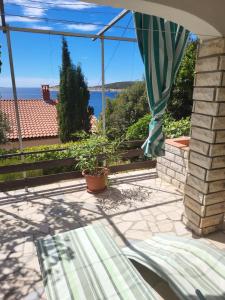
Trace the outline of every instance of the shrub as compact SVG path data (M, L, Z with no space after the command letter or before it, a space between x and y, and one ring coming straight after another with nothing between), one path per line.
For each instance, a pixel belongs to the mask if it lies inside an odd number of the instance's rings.
M150 122L151 118L151 115L148 114L146 115L138 120L138 121L129 127L126 133L126 139L129 140L138 140L145 139L148 135L148 126Z
M164 115L163 124L163 131L166 137L169 138L173 138L178 137L184 135L189 135L190 127L190 117L184 118L178 121L172 118L170 114L166 114ZM148 135L148 131L149 123L151 119L151 115L146 115L140 119L135 123L129 127L126 133L126 139L129 140L135 140L146 139Z
M3 113L0 109L0 144L2 144L6 143L7 139L7 134L10 130L10 127L6 116L5 113Z
M188 136L190 132L190 117L186 117L179 120L175 120L171 118L165 118L164 121L163 129L164 133L167 138L174 138L182 136Z

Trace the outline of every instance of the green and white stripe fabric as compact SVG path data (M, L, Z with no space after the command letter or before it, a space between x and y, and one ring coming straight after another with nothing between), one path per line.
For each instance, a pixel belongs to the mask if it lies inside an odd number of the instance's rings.
M225 300L225 252L217 249L202 242L195 240L168 235L158 235L146 241L140 242L122 250L125 255L129 258L140 263L156 273L162 278L166 280L180 299L197 300L197 299L204 300Z
M45 286L48 300L86 300L84 299L93 300L136 300L159 299L158 294L145 282L129 260L121 251L103 228L99 226L89 226L73 230L43 239L37 241L37 250L42 272L44 285Z
M149 125L149 136L142 147L144 149L145 155L153 157L163 155L164 137L162 131L162 117L165 111L168 100L170 96L172 85L175 79L180 63L182 59L189 34L189 31L185 29L181 26L158 17L134 12L134 17L136 29L139 48L145 68L145 75L151 114L152 114L152 119Z

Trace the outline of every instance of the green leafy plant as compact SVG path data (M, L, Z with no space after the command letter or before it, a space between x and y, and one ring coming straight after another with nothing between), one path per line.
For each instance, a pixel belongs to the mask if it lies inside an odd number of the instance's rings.
M165 135L166 138L172 138L179 137L185 135L189 135L190 129L190 117L183 118L180 120L176 120L169 114L165 114L163 118L163 131ZM126 133L126 138L127 140L131 140L146 139L148 135L148 131L149 123L151 119L151 115L147 114L136 122L136 123L129 127Z
M115 154L118 147L119 142L109 142L106 137L100 136L91 136L89 139L76 144L70 150L74 157L76 162L75 164L75 168L83 171L86 170L89 174L94 175L98 175L104 171L100 168L104 166L103 162L104 160L109 163L112 159L115 159Z
M0 112L0 144L3 144L7 142L7 134L10 130L10 128L9 123L5 114L1 111Z
M174 138L182 136L188 136L190 133L190 117L183 118L179 120L175 120L170 117L171 118L164 118L163 132L167 138Z

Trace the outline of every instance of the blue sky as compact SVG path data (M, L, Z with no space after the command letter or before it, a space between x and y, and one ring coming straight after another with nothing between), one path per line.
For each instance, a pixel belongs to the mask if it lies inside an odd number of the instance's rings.
M120 9L84 3L80 1L68 0L5 0L6 22L12 26L25 27L89 33L96 33L122 10ZM42 84L48 84L53 85L59 83L59 70L61 62L61 37L59 36L12 32L11 37L17 87L38 87ZM116 81L137 80L142 78L144 71L137 44L135 43L112 41L105 41L106 82L108 83ZM86 78L88 82L89 86L100 84L101 80L101 49L99 40L94 42L89 39L68 37L67 39L72 59L75 64L80 63ZM135 37L134 25L132 15L128 14L109 31L106 35ZM2 46L2 60L3 64L0 76L0 87L11 87L8 56L5 36L0 32L0 42ZM55 21L45 20L47 19L54 19Z

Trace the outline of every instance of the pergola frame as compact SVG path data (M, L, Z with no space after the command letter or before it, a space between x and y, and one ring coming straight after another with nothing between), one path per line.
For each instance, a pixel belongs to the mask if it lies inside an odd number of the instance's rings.
M129 10L124 10L117 16L111 21L101 30L96 34L79 33L73 32L69 32L50 30L38 29L30 28L16 27L8 26L6 22L5 17L4 1L0 0L0 9L2 25L0 28L6 35L10 68L11 78L15 108L19 143L20 151L23 152L23 147L21 126L18 105L18 101L16 84L14 68L12 47L11 44L10 32L21 32L41 34L56 35L74 37L87 38L91 38L94 42L97 38L101 40L101 59L102 81L102 107L103 129L103 134L105 134L106 125L105 114L105 61L104 63L105 57L104 40L120 41L127 42L136 42L138 41L134 38L125 37L109 36L103 34L110 29L114 25L126 15L129 13Z

